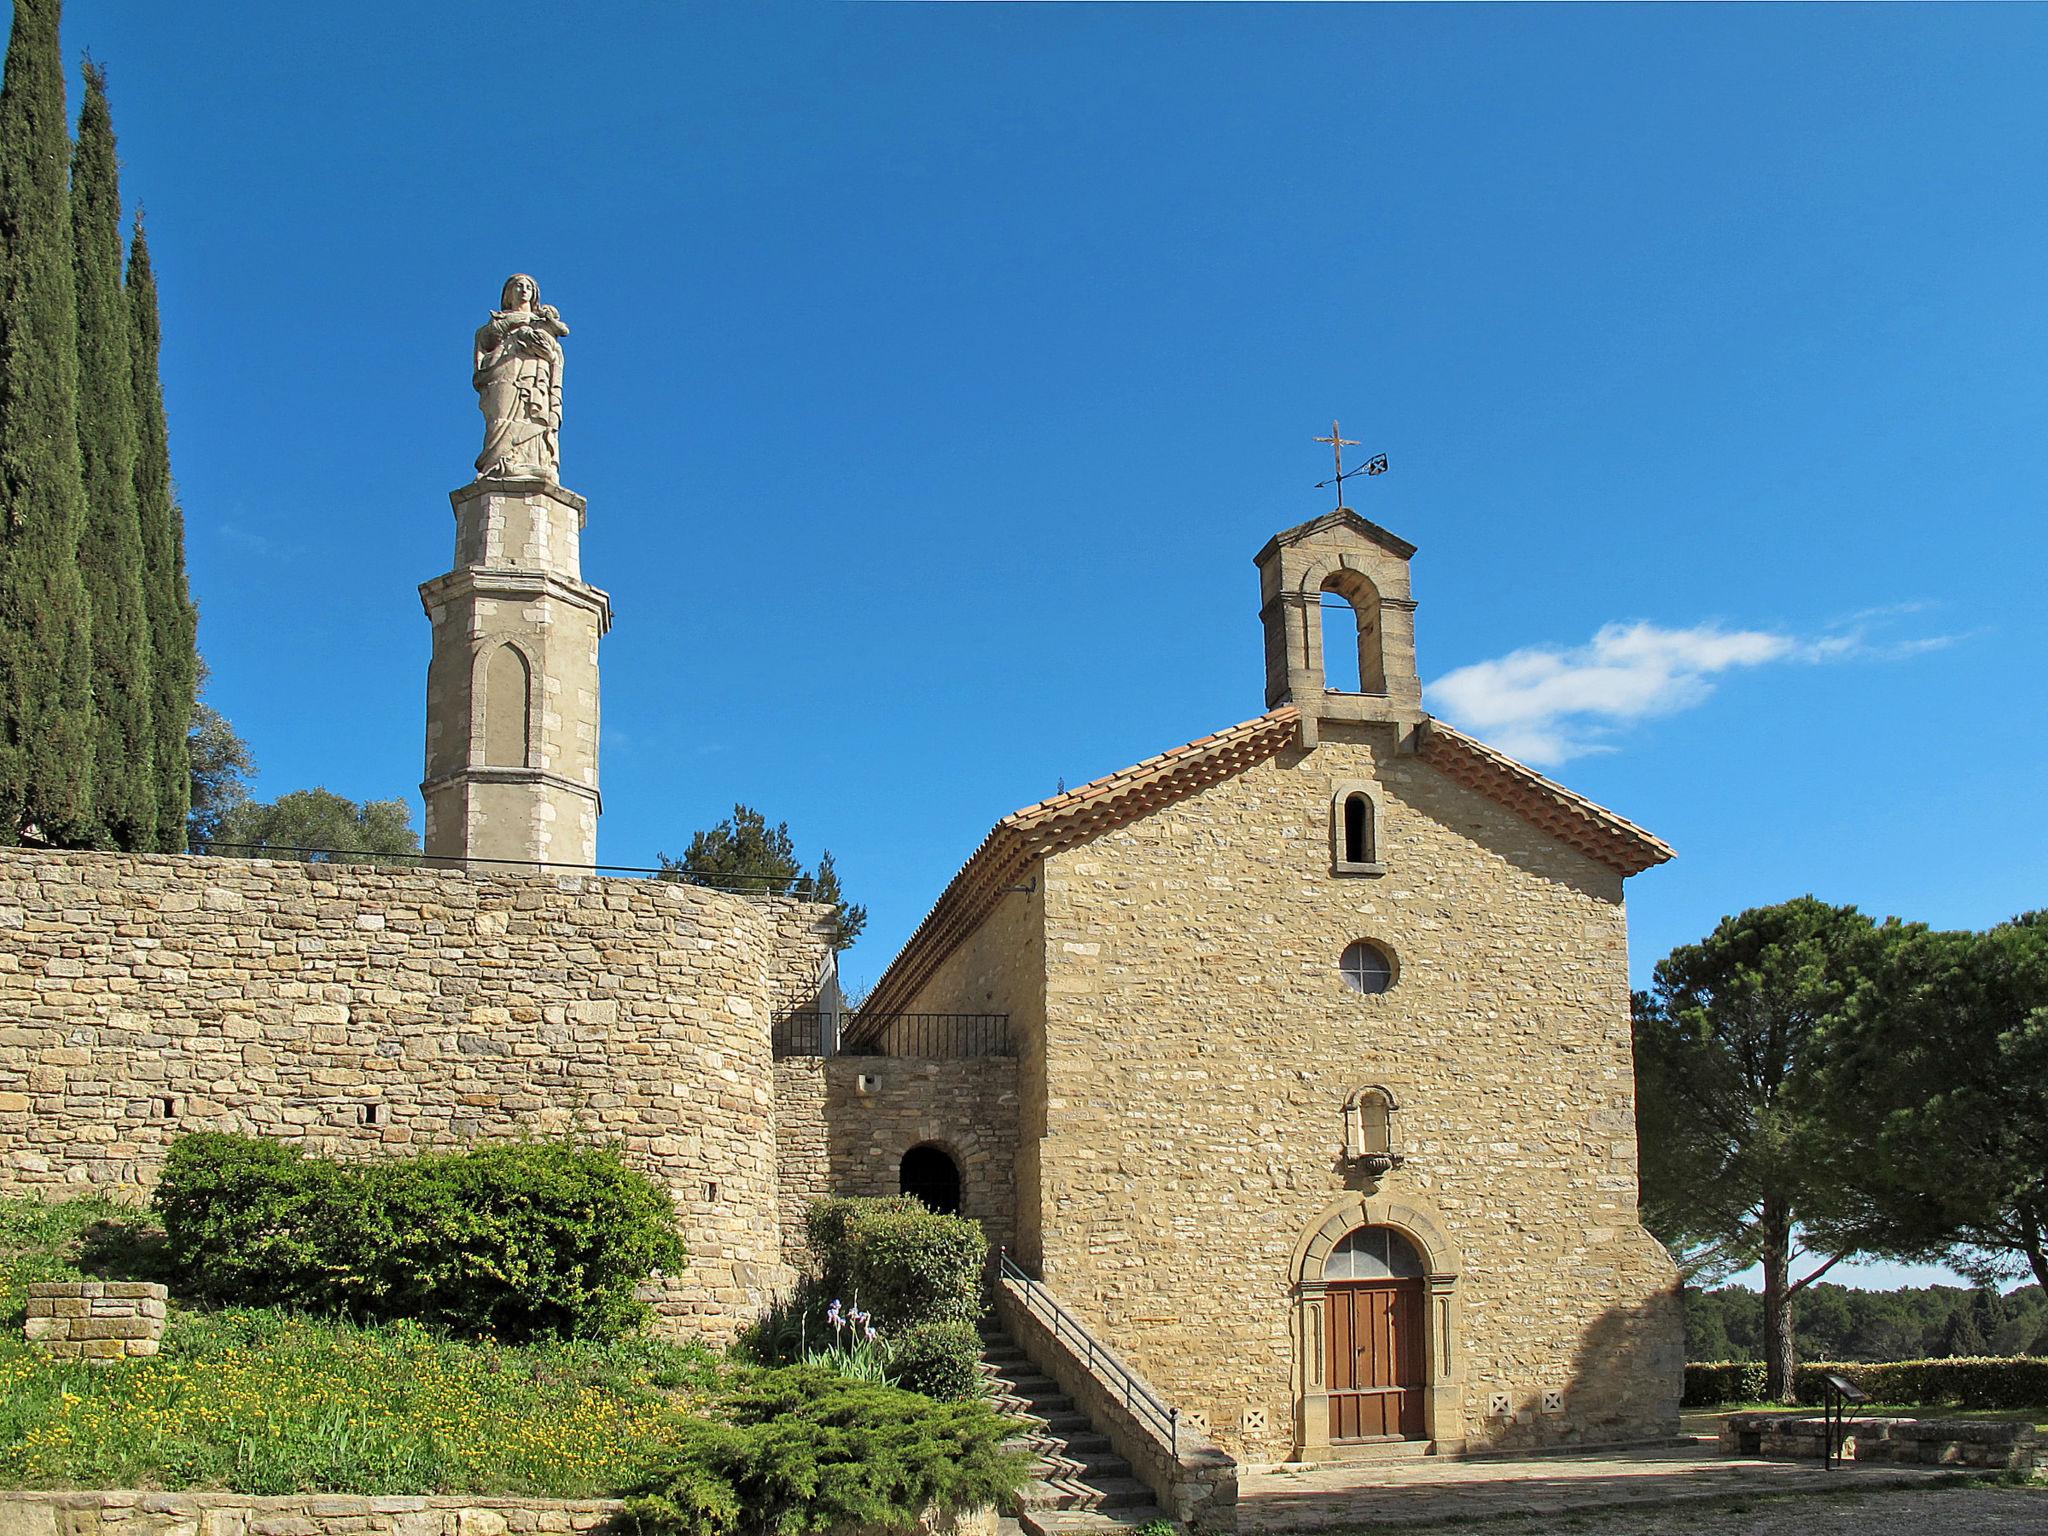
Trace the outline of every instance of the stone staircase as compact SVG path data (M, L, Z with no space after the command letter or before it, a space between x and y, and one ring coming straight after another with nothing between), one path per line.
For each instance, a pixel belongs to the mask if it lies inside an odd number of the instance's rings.
M1037 1468L1021 1499L1017 1519L1026 1536L1109 1536L1168 1518L1156 1503L1152 1490L1133 1476L1130 1467L1052 1379L1044 1375L994 1323L984 1326L983 1374L989 1382L992 1405L1005 1414L1025 1420L1030 1427L1017 1443L1037 1456Z

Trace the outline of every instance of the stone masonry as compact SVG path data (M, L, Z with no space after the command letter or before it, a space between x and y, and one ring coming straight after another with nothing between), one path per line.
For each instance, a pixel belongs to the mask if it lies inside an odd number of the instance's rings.
M168 1296L167 1287L151 1282L88 1281L32 1283L27 1290L24 1335L54 1357L106 1364L125 1358L156 1355L165 1326Z
M0 1193L145 1195L169 1140L189 1129L239 1130L290 1139L315 1152L349 1157L563 1131L613 1139L672 1191L691 1258L686 1272L664 1282L658 1305L674 1330L729 1335L782 1284L769 1027L774 1012L809 1000L826 960L820 908L660 881L526 875L474 879L458 873L230 859L0 850Z

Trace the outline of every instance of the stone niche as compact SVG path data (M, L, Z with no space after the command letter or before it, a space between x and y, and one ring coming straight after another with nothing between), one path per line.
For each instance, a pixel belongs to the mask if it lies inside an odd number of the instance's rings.
M97 1364L157 1354L167 1318L167 1287L157 1283L120 1281L40 1282L28 1286L25 1336L48 1353L62 1359L80 1359Z

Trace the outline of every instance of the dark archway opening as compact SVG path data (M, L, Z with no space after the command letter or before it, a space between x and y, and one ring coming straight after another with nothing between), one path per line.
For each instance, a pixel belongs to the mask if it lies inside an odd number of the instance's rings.
M902 1159L900 1177L900 1193L919 1200L933 1211L944 1214L959 1214L961 1198L961 1177L959 1169L951 1156L938 1146L927 1143L911 1148Z

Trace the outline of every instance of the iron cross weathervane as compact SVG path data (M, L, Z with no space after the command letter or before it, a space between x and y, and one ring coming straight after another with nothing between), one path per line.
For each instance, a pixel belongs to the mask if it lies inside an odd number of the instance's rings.
M1331 434L1327 437L1316 437L1315 442L1332 445L1335 464L1335 475L1330 479L1317 483L1316 489L1335 485L1338 508L1343 506L1343 482L1361 473L1370 476L1386 473L1388 466L1387 456L1383 453L1373 456L1362 469L1345 471L1342 461L1342 446L1360 446L1359 440L1342 439L1338 422L1333 420Z

